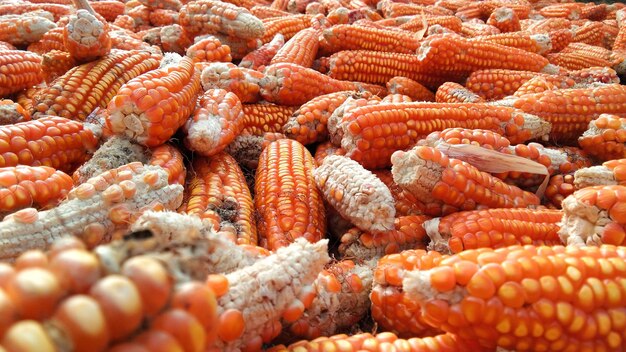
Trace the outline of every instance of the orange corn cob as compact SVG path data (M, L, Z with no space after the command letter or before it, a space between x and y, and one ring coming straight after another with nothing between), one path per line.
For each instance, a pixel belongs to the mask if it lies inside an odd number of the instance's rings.
M586 187L606 185L621 185L626 186L626 159L616 159L614 160L606 161L601 165L584 168L582 168L574 173L574 181L573 183L576 189L581 189Z
M244 125L244 112L240 101L234 93L221 89L209 89L199 99L198 106L184 125L183 130L186 135L184 142L187 148L204 156L211 156L220 152L239 135Z
M61 76L71 69L77 65L77 62L69 52L67 52L56 50L52 50L47 52L42 55L42 61L41 63L44 76L44 80L48 83L53 81L60 76Z
M234 157L243 168L245 168L247 180L251 190L254 186L254 174L259 164L259 158L262 151L271 143L278 140L287 138L282 133L272 132L266 132L260 135L241 134L237 137L226 147L225 151Z
M270 143L261 153L255 179L255 208L259 215L257 226L259 237L259 244L263 247L273 250L293 242L296 238L303 237L312 242L317 241L325 236L326 230L325 212L322 195L318 189L312 174L315 163L312 157L303 145L295 141L287 139L283 139Z
M147 7L138 3L138 5L130 9L126 10L126 14L133 18L135 23L136 29L145 28L150 25L150 16L151 10Z
M567 3L563 4L554 4L546 6L539 10L539 14L547 18L566 18L572 20L579 19L581 14L583 5L579 3Z
M430 239L429 249L437 251L444 254L459 253L465 250L485 247L492 248L497 248L515 245L558 245L562 243L557 234L560 228L559 223L564 213L557 210L509 209L487 209L473 211L459 212L425 222L424 227Z
M116 21L117 17L123 15L125 10L123 3L119 1L99 0L97 1L91 1L90 4L94 11L103 17L106 21L111 22Z
M361 96L357 94L349 96L340 106L333 111L327 122L327 128L329 132L330 141L338 146L341 145L341 139L343 135L343 130L340 131L345 116L349 116L352 111L360 107L376 105L382 104L382 100L377 96ZM388 106L393 104L384 104Z
M428 27L431 27L435 25L439 25L452 31L459 33L462 27L462 21L458 17L452 16L428 16L424 19ZM400 25L398 28L414 32L418 31L423 30L423 24L424 22L420 15L415 15L410 17L408 21Z
M317 71L324 74L328 73L328 72L330 68L330 57L322 57L315 60L314 60L313 64L311 68L312 68Z
M243 128L240 134L248 134L260 136L267 132L278 132L283 131L283 127L287 122L296 110L296 107L291 107L266 103L260 103L256 104L243 104L243 111L244 115L243 120Z
M543 92L549 90L556 90L560 88L556 85L547 78L543 76L538 76L531 79L524 83L515 91L514 96L519 97L528 94L534 94Z
M574 29L575 34L572 39L572 42L585 43L590 45L599 46L603 46L603 26L601 22L591 21L586 21L584 24Z
M112 45L112 49L125 50L142 50L149 51L159 56L159 59L162 55L162 51L158 48L152 46L146 42L142 41L142 37L140 37L132 32L128 30L122 29L114 30L109 32L111 39Z
M182 5L181 1L177 0L138 0L138 2L152 10L157 9L164 9L176 11L180 11Z
M1 184L0 193L0 214L7 214L26 207L49 208L54 206L64 198L73 185L71 177L62 172L46 166L31 166L20 165L16 166L0 168L0 180Z
M467 251L444 259L431 269L420 269L406 274L403 280L403 288L413 304L418 304L422 310L422 316L430 325L440 326L445 331L476 341L485 348L498 347L520 351L547 349L552 350L579 350L601 348L608 350L620 349L622 330L618 317L623 316L621 296L613 296L611 292L619 292L623 273L624 252L619 248L612 246L581 248L574 246L512 246L495 250L487 248Z
M181 57L176 54L168 53L163 59L160 67L137 77L124 84L110 102L107 109L106 125L108 129L117 134L124 135L140 144L150 147L157 146L167 141L186 121L195 107L196 98L201 89L199 73L195 71L193 63L188 57Z
M571 43L573 38L573 32L569 29L563 29L561 30L553 31L549 33L551 48L548 52L550 53L555 52L559 52L565 48Z
M617 116L608 114L602 114L596 119L591 121L587 130L578 138L578 142L582 149L591 155L603 161L609 161L607 160L626 158L626 118L621 118Z
M384 18L397 17L411 15L431 15L440 16L455 15L452 11L436 6L422 6L410 3L403 3L388 1L382 1L377 4L378 10L382 12Z
M440 86L437 90L435 98L437 103L481 103L485 102L483 98L459 84L454 82L446 82Z
M313 15L301 14L287 16L281 17L269 18L262 20L265 30L264 34L261 38L263 44L270 42L274 38L276 34L281 34L284 36L284 40L287 41L293 37L297 33L302 30L310 27L311 21L314 17Z
M396 212L396 217L415 215L420 215L428 212L423 203L411 194L397 185L393 179L391 170L387 169L373 170L373 172L387 187L390 191L394 200ZM320 146L316 152L315 157L318 164L322 162L324 157L333 154L345 155L345 151L340 150L338 151L324 151ZM321 158L320 162L317 158Z
M593 21L598 21L604 19L607 15L608 10L607 8L607 4L600 4L586 3L581 9L581 18L589 19Z
M400 103L406 103L414 101L409 97L409 96L401 94L390 94L386 96L381 100L380 99L380 103L389 103L393 104Z
M267 19L277 17L281 17L290 16L292 13L275 8L268 6L260 5L256 5L249 9L251 13L255 16L260 19Z
M182 154L178 148L169 144L164 144L152 149L150 158L147 163L149 165L162 167L168 174L168 184L179 184L184 185L185 183L186 171Z
M420 38L413 33L408 31L403 31L379 29L351 24L342 24L333 26L323 31L324 40L321 44L321 51L325 54L330 54L344 50L368 50L412 54L416 52L420 45Z
M434 131L454 127L486 129L501 133L511 141L515 143L545 136L548 132L550 125L535 116L524 114L510 108L498 108L482 103L463 104L417 103L388 104L360 107L354 110L342 120L337 131L336 140L341 140L341 145L346 151L348 156L362 163L366 168L373 169L389 166L391 154L397 150L403 150L413 145L422 137Z
M411 215L405 216L395 217L394 224L395 229L381 233L375 234L356 228L352 228L340 237L339 253L345 257L354 257L362 260L366 260L400 252L407 249L426 249L427 238L426 233L422 225L431 218L423 215Z
M248 54L253 51L259 48L262 44L261 39L242 39L237 37L224 35L220 34L212 34L205 36L199 36L195 38L196 42L205 38L206 37L215 37L224 45L229 47L231 51L231 55L232 59L237 60L241 59Z
M186 56L192 59L193 62L228 62L232 61L229 47L221 43L217 37L209 37L199 41L187 48L186 52Z
M43 77L41 62L41 57L37 54L19 50L0 50L0 65L3 69L0 73L0 97L4 97L24 89L29 88L42 81Z
M242 172L234 158L222 151L210 158L199 157L194 159L187 188L189 193L186 202L178 210L190 215L194 215L212 220L212 224L217 231L223 226L234 226L236 230L236 237L231 239L236 243L256 245L258 241L257 236L252 197Z
M544 34L531 34L523 32L511 32L509 33L505 33L475 37L470 40L475 41L481 41L501 45L508 47L520 49L525 51L542 55L552 51L553 48L550 35Z
M508 185L499 179L486 173L480 171L472 165L457 159L449 158L436 149L424 146L417 146L408 152L400 151L394 152L391 158L394 181L401 187L411 193L426 204L437 204L441 206L441 213L446 214L461 210L471 210L483 208L516 208L540 204L539 198L535 195L522 190L517 187ZM423 174L429 174L428 179L424 178Z
M66 49L77 62L86 62L93 61L106 55L109 53L112 45L109 33L109 26L105 19L101 16L97 15L86 0L75 0L78 8L77 12L69 17L69 22L64 26L63 39L64 45Z
M17 50L17 48L11 44L3 41L0 41L0 50Z
M351 24L361 19L365 19L373 21L377 21L382 20L382 16L372 9L368 7L362 7L349 10L343 6L332 11L327 14L326 19L331 25L344 24Z
M557 65L570 70L578 70L597 66L610 67L614 64L607 58L603 57L599 57L590 52L584 51L574 51L572 52L563 52L551 54L548 54L547 57L553 65Z
M178 23L179 14L177 11L162 9L153 9L149 15L149 21L151 25L157 27L171 25Z
M224 89L235 94L239 98L242 103L254 103L261 100L260 89L261 91L260 82L265 76L263 73L253 70L237 66L231 63L210 63L203 68L201 76L201 82L202 86L205 91L212 89Z
M52 50L67 51L63 42L63 37L64 27L57 27L51 29L44 33L40 39L32 44L28 45L27 50L38 54L42 54Z
M544 198L542 204L549 208L558 209L562 209L562 202L566 197L570 195L575 191L574 180L574 175L570 174L565 175L559 174L551 176L545 191L544 194Z
M375 94L381 94L385 89L382 87L334 79L311 69L288 63L278 63L267 67L265 71L265 77L260 81L261 91L261 96L268 101L283 105L300 105L305 103L318 96L335 92L346 90L367 90Z
M147 71L157 68L161 57L146 51L116 51L96 61L77 66L55 80L47 87L38 92L34 98L34 117L45 115L53 115L80 120L84 120L93 110L99 107L104 109L123 84ZM76 90L82 94L75 94Z
M414 101L428 101L435 102L435 94L419 83L408 78L399 76L398 77L394 77L387 81L386 86L390 94L403 94L409 96Z
M563 18L546 18L544 19L538 20L525 22L524 20L520 21L522 25L522 30L530 32L534 34L543 33L548 33L553 31L567 29L569 30L572 24L570 20ZM526 23L526 25L523 24Z
M14 3L8 3L0 4L0 16L7 15L17 15L24 14L29 12L44 11L50 13L54 16L54 21L58 21L63 16L71 14L71 8L66 5L50 3L38 3L40 4L32 3L25 2L16 4Z
M521 26L519 22L519 18L514 10L507 7L501 7L494 10L489 17L486 23L495 27L499 29L501 33L516 32L521 31Z
M212 34L217 32L233 36L244 39L260 38L265 32L263 22L250 13L247 9L229 3L212 0L197 0L186 4L180 10L179 23L191 37L201 34Z
M25 46L40 40L46 32L56 27L55 22L43 17L25 14L23 15L6 15L0 17L0 40L18 46Z
M285 44L285 40L282 34L278 33L271 41L265 44L259 48L251 52L242 58L238 66L242 67L260 71L264 69L271 61L281 47Z
M43 117L39 119L0 127L0 167L6 167L19 165L47 166L64 171L70 171L74 167L86 160L86 153L94 150L98 143L97 138L89 129L84 128L82 123L65 119L60 117Z
M165 26L160 29L159 34L160 44L164 52L172 52L176 53L180 55L185 55L187 49L192 45L192 41L180 25L176 24Z
M562 140L570 140L578 138L585 130L590 122L604 113L617 114L626 114L626 87L612 84L595 88L569 89L558 90L526 95L518 98L514 101L513 106L523 111L539 116L552 124L551 138Z
M314 156L317 165L321 165L326 157L333 155L345 155L345 150L332 144L329 140L328 142L323 142L317 145ZM377 175L385 184L385 181L377 174ZM386 182L386 184L391 190L391 188ZM393 196L393 190L392 193Z
M30 114L20 104L8 99L0 100L0 125L9 125L27 121L31 120Z
M275 56L271 59L270 64L283 63L290 63L305 67L310 67L312 66L318 51L319 43L318 37L320 33L319 30L312 28L307 28L297 33L290 39L277 51Z
M476 19L476 20L467 21L462 23L462 27L460 33L463 37L474 38L482 36L488 36L500 34L500 30L496 27L491 25L486 24L480 20Z
M33 98L35 94L39 92L40 88L36 86L34 87L23 90L16 95L16 102L25 109L26 115L31 116L30 112L34 110L33 105Z

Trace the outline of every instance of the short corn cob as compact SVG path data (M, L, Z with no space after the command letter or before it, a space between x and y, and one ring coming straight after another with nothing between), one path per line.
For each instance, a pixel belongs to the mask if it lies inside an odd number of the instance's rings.
M234 243L255 245L258 243L252 198L243 174L236 161L229 154L222 152L210 158L196 158L193 163L191 176L187 187L189 193L185 202L178 210L190 215L194 215L212 220L216 218L217 222L212 224L218 230L223 226L234 226L236 231L236 237L232 239Z
M492 248L497 248L515 245L557 245L562 244L557 234L560 228L559 223L564 213L558 210L508 209L486 209L473 211L459 212L425 222L424 227L430 239L428 248L443 254L459 253L465 250L485 247Z
M185 185L186 171L182 154L178 148L170 144L164 144L150 150L151 154L147 164L153 166L158 166L164 169L168 175L168 184L178 184Z
M129 81L121 87L108 105L107 110L109 114L106 118L106 126L114 133L126 136L137 143L150 147L161 145L169 139L186 121L194 109L197 96L201 89L200 84L200 75L195 69L192 60L169 52L163 59L159 69L148 72Z
M64 27L56 27L49 30L43 34L40 40L29 45L28 44L27 50L38 54L42 54L47 52L51 50L57 50L66 51L63 41L63 37Z
M313 15L299 14L281 17L270 18L262 20L265 30L261 40L263 44L268 43L278 34L282 34L285 41L287 41L300 31L310 27L311 21L314 17Z
M246 9L229 3L212 0L199 0L190 2L183 6L180 11L179 23L191 37L201 34L208 34L221 33L244 39L260 38L264 34L265 30L263 23Z
M334 26L323 31L323 39L320 50L327 55L344 50L366 50L413 54L420 46L420 37L411 32L394 30L379 29L351 24L343 24Z
M141 4L147 7L152 10L159 9L164 9L176 11L180 11L180 10L183 5L180 0L138 0Z
M521 27L517 13L514 10L507 7L501 7L494 10L491 14L486 22L488 24L494 26L499 29L501 33L516 32L520 31Z
M414 271L405 275L403 286L412 303L421 305L424 319L433 325L440 326L445 330L476 341L485 348L499 347L521 351L542 349L581 350L589 348L619 349L622 339L622 328L617 318L623 315L620 296L613 295L614 289L618 292L624 272L623 267L624 254L622 250L613 246L578 248L574 246L560 247L528 246L513 246L496 250L490 249L469 250L441 261L431 269Z
M435 97L437 103L481 103L485 102L483 98L459 84L454 82L446 82L440 86L437 90Z
M393 180L401 187L411 193L426 204L439 204L443 215L460 210L471 210L485 208L516 208L539 204L540 200L536 195L522 190L517 187L508 185L491 175L480 171L472 165L457 159L449 158L436 149L423 146L418 146L407 152L397 151L391 156Z
M289 63L279 63L267 67L265 71L265 76L260 82L262 97L268 101L283 105L300 105L305 103L318 96L335 92L346 90L367 90L375 94L382 94L385 89L378 86L338 80L329 77L314 70Z
M408 78L399 76L398 77L394 77L387 81L386 86L390 94L403 94L409 96L414 101L428 101L435 102L435 94L419 83Z
M111 22L115 21L117 17L124 14L124 4L119 1L103 0L98 1L94 1L90 2L90 5L96 13L103 17L106 21Z
M570 195L575 191L574 182L574 174L568 174L564 175L560 174L556 174L551 176L544 193L544 198L542 204L549 208L560 209L562 208L562 202L566 197Z
M41 57L37 54L19 50L0 50L0 65L3 69L0 73L0 97L4 97L24 89L32 87L43 80L43 73L41 63Z
M72 56L77 61L82 63L93 61L106 55L110 52L112 44L109 34L109 24L100 16L96 16L91 7L87 7L90 9L82 8L78 9L76 13L70 16L68 24L64 26L63 38L65 48ZM82 3L88 4L86 0L81 0Z
M589 155L593 156L603 161L626 158L626 118L608 114L601 114L597 119L590 121L588 129L578 138L578 142L582 149L586 151Z
M4 100L0 100L0 125L9 125L27 121L31 120L30 114L19 104L11 100L7 99L2 99Z
M28 207L46 208L53 207L64 198L73 185L71 177L62 172L46 166L33 166L17 165L19 166L0 168L0 180L1 184L0 193L0 214L6 215L20 209Z
M42 60L41 64L45 82L50 83L77 65L76 61L69 52L62 51L56 50L52 50L47 52L42 55Z
M242 103L255 103L261 100L260 91L260 82L265 76L263 73L250 69L239 67L231 63L210 63L203 68L201 76L201 83L204 90L207 91L211 89L224 89L235 94Z
M584 168L577 170L574 174L574 181L573 183L576 189L581 189L586 187L604 185L621 185L626 186L626 159L616 159L614 160L606 161L601 165Z
M187 48L186 52L186 56L192 59L193 62L228 62L232 61L229 47L221 43L217 37L209 37L199 41Z
M208 89L200 98L197 107L190 118L186 122L182 128L186 135L184 142L187 148L204 156L211 156L220 152L239 135L243 127L244 112L240 101L234 93L221 89Z
M168 185L166 170L156 166L144 166L138 161L104 173L89 180L69 193L67 199L55 208L46 211L38 212L31 208L21 210L10 215L0 222L0 257L6 260L14 258L22 252L29 249L46 249L54 239L67 236L77 236L91 246L110 241L115 235L115 231L126 228L131 221L143 211L155 208L160 209L176 209L181 203L183 190L181 185Z
M185 55L188 48L192 45L192 41L188 35L180 25L176 24L173 24L162 27L159 32L160 45L164 52L172 52L176 53L180 55Z
M158 68L160 57L147 51L116 51L98 60L78 66L65 73L35 95L33 104L35 109L33 114L35 118L45 115L54 115L72 119L83 120L94 110L99 107L104 109L124 83L146 72ZM78 90L82 94L75 94Z
M25 46L40 40L46 32L56 27L55 23L49 19L42 17L25 14L23 15L8 15L0 16L0 41L6 42L18 46Z
M74 167L85 161L87 152L91 152L98 145L98 139L91 130L85 128L82 123L58 117L44 117L39 119L0 127L0 167L6 167L19 165L47 166L64 171L70 171Z
M372 173L364 168L355 161L343 156L335 155L325 158L323 162L313 173L317 185L327 202L345 218L361 229L376 234L394 229L395 207L393 198L387 186Z
M248 134L260 136L267 132L279 132L283 131L284 126L296 110L296 107L291 107L266 103L259 103L257 104L243 104L243 110L244 114L243 123L243 128L240 134Z
M259 236L259 244L263 247L273 250L293 242L296 238L303 237L313 242L323 238L326 232L325 210L322 195L317 187L312 173L315 163L312 157L303 145L295 141L287 139L282 139L271 143L261 152L255 179L255 208L258 214L257 229Z
M272 59L276 54L281 47L285 44L285 40L282 34L278 33L271 41L267 43L243 57L238 65L241 67L247 68L255 70L263 70L265 66L269 65Z
M556 90L558 89L557 85L549 81L550 80L543 76L538 76L529 80L524 83L515 91L514 96L519 97L528 94L534 94L543 92L549 90Z
M320 31L313 28L307 28L297 33L282 46L271 60L270 65L278 63L290 63L305 67L311 67L316 57L318 50L320 44L318 38Z

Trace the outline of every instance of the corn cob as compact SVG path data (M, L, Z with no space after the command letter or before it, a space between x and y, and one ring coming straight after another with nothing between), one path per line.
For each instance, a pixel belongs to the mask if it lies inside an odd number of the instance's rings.
M582 149L586 151L589 155L593 156L603 161L609 161L607 160L626 158L626 118L621 118L617 116L608 114L601 114L598 118L589 122L588 129L578 138L578 142Z
M549 208L562 209L562 202L566 197L570 195L575 191L574 182L574 175L570 174L564 175L560 174L556 174L551 176L545 191L544 194L544 201L541 203Z
M20 165L12 167L0 168L0 182L2 183L0 191L0 214L7 214L26 207L49 208L54 206L65 197L68 192L72 187L72 179L66 174L62 172L46 166L31 166Z
M488 24L494 26L499 29L501 33L516 32L521 31L521 26L519 22L519 18L514 10L507 7L501 7L494 10L491 14L486 22Z
M134 32L136 27L134 19L131 16L127 15L119 15L111 24L119 28L120 28Z
M152 149L150 158L146 164L153 166L158 166L164 169L168 175L168 184L178 184L185 185L186 170L184 164L183 156L178 148L169 144L164 144Z
M133 79L124 84L110 102L107 109L109 113L106 119L106 126L114 133L126 136L137 143L150 147L161 145L169 139L185 122L195 107L195 102L200 89L200 74L195 71L193 63L189 58L180 56L169 52L163 59L159 69L148 72Z
M345 150L332 144L329 140L328 142L323 142L318 144L315 151L314 158L317 165L321 165L326 157L333 155L345 155ZM378 174L376 175L380 178ZM393 191L392 194L393 196Z
M481 20L477 19L472 20L463 22L460 34L465 37L474 38L483 36L487 36L496 35L500 34L500 30L496 27L485 23Z
M270 8L274 9L283 10L287 10L288 2L290 1L286 0L273 0L272 2L271 0Z
M369 7L363 7L351 9L348 9L344 7L341 7L329 12L326 16L326 19L330 25L347 24L351 24L357 22L358 20L365 19L372 21L378 21L383 19L380 14L375 11Z
M149 23L153 26L158 27L172 25L178 23L179 15L177 11L162 9L153 9L149 15Z
M209 89L201 96L196 109L193 114L182 127L186 135L184 142L187 148L204 156L212 156L222 151L237 136L243 128L244 116L243 109L240 101L235 94L222 89Z
M76 61L69 52L67 52L56 50L52 50L43 54L41 64L45 82L49 83L53 81L64 74L71 69L77 65Z
M311 67L318 51L319 43L318 37L321 32L313 28L309 28L301 31L296 34L290 39L277 51L275 56L270 60L270 65L278 63L290 63L305 67Z
M387 187L390 191L394 200L396 212L396 217L424 214L428 212L423 203L411 194L400 187L394 182L391 170L387 169L373 170L373 172ZM345 155L345 151L341 150L338 151L332 150L332 153L329 151L320 150L321 145L316 152L315 157L319 165L325 156L334 154ZM329 155L322 155L324 152ZM317 160L321 157L320 161Z
M459 84L454 82L446 82L440 86L437 90L435 97L437 103L481 103L485 102L483 98Z
M52 21L44 17L25 14L23 15L8 15L0 16L0 41L6 42L18 46L25 46L40 40L46 32L56 27L56 24Z
M13 258L26 249L46 249L54 239L66 236L77 236L91 246L110 241L115 235L116 230L124 229L133 219L143 211L155 208L174 209L180 205L183 190L181 185L168 185L166 171L157 166L144 166L140 163L131 163L93 178L69 192L67 199L58 206L50 210L39 212L31 208L18 211L5 218L0 224L0 257L6 260ZM89 216L80 215L88 212Z
M179 24L173 24L171 25L165 26L160 29L159 35L161 47L162 47L164 52L172 52L176 53L180 55L185 55L188 48L192 45L192 41L188 35Z
M178 0L138 0L138 2L152 10L159 9L164 9L176 11L180 11L183 4Z
M261 5L256 5L249 9L252 14L256 17L260 19L266 19L278 17L283 17L293 15L289 12L267 6Z
M485 247L492 248L497 248L515 245L560 245L561 241L557 234L560 228L558 224L564 214L558 210L506 209L487 209L462 212L452 214L425 222L424 227L430 240L428 248L443 254L456 254L465 250Z
M254 174L259 164L259 158L263 150L272 142L282 139L286 139L285 134L274 132L266 132L259 135L242 134L237 137L229 144L225 150L228 153L233 156L242 167L247 178L251 191L254 187ZM245 170L250 171L246 174Z
M587 21L581 26L573 28L575 33L572 39L572 42L583 43L596 46L603 46L603 24L599 22L593 21Z
M112 45L109 33L109 25L103 17L97 15L86 0L75 0L79 8L76 13L69 17L69 22L64 26L63 39L64 45L66 49L76 61L83 63L93 61L106 55L109 53Z
M265 30L264 34L261 38L262 43L264 44L269 42L279 33L283 35L285 41L287 41L293 37L297 33L302 30L310 27L311 21L314 17L313 15L301 14L294 15L280 17L270 18L262 20Z
M0 167L6 167L19 165L47 166L64 171L69 171L86 159L86 153L92 151L97 145L97 138L92 131L84 127L80 122L72 121L58 117L44 117L38 120L28 121L0 127L1 152Z
M218 38L214 37L209 37L199 41L187 48L186 52L186 56L192 59L193 62L228 62L232 61L230 54L230 48L220 42Z
M436 6L422 6L410 3L401 3L389 1L382 1L377 4L378 10L382 13L384 18L396 17L412 15L427 15L442 16L455 15L452 11Z
M243 128L240 134L248 134L260 136L267 132L278 132L283 131L284 126L296 110L296 107L291 107L266 103L259 103L257 104L243 104L243 110L244 114L243 123Z
M255 103L261 100L260 91L260 82L265 76L263 73L250 69L239 67L231 63L212 63L205 66L201 75L201 83L204 90L207 91L213 89L224 89L235 94L242 103Z
M146 51L115 51L99 60L81 65L72 69L52 82L48 87L44 88L35 95L33 104L34 108L33 117L37 118L43 115L54 115L83 121L97 107L105 108L123 84L147 71L157 68L160 57Z
M0 125L9 125L27 121L31 120L30 114L19 104L8 99L0 100Z
M466 87L486 100L497 100L513 94L526 82L538 76L545 77L545 75L527 71L504 70L498 69L490 69L486 70L479 70L471 73L466 82ZM570 87L574 86L575 81L569 80Z
M389 94L384 97L384 98L380 100L380 103L387 103L391 104L404 103L408 103L413 101L409 96L401 94Z
M150 16L151 10L147 7L137 2L137 6L131 8L125 11L127 15L133 18L137 30L147 28L150 24Z
M139 50L140 51L144 50L152 53L160 58L162 57L162 52L159 47L152 46L146 42L142 41L142 38L130 31L123 29L115 30L109 32L111 39L112 45L112 49L131 51Z
M588 19L594 21L599 21L603 19L607 16L607 4L600 4L586 3L581 9L581 18Z
M611 84L612 85L602 85L596 88L570 89L547 91L536 94L525 95L514 100L513 106L525 112L539 116L552 124L550 138L567 141L577 138L584 132L590 122L604 113L615 114L626 114L626 90L623 86Z
M547 34L531 34L523 32L509 32L511 33L506 33L482 36L479 36L471 38L472 41L481 41L505 46L543 55L549 52L553 51L552 41L550 36Z
M342 128L344 124L343 120L345 116L350 116L350 113L360 107L376 105L381 104L382 100L377 96L362 96L353 94L346 99L341 105L334 110L328 119L327 126L331 142L338 146L341 145L341 139L343 135L342 131L337 132ZM391 105L390 103L385 105Z
M541 93L548 90L556 90L559 88L554 83L549 81L546 77L538 76L531 79L524 83L515 91L514 96L519 97L528 94L532 94Z
M333 26L323 31L323 40L321 44L320 50L327 55L344 50L368 50L412 54L416 52L420 45L420 37L413 32L392 30L379 29L351 24L342 24Z
M394 229L395 206L393 198L388 188L373 174L354 161L344 156L334 155L325 158L323 162L313 173L317 185L327 202L344 217L363 230L376 234Z
M582 4L578 3L568 3L562 4L559 3L546 6L539 10L539 14L547 18L567 18L565 19L573 20L581 18Z
M391 156L393 180L401 187L411 193L426 204L437 204L441 206L441 213L445 215L455 211L488 208L516 208L539 204L539 199L536 195L522 190L517 187L508 185L491 175L480 171L470 164L457 159L449 158L436 149L423 146L417 146L408 152L398 151Z
M98 0L100 1L93 1L89 3L95 12L104 18L107 22L112 22L116 20L118 16L124 15L124 5L122 2L118 1Z
M265 32L263 22L251 14L247 9L234 5L228 3L211 0L197 0L186 4L180 10L179 23L191 37L201 34L209 34L220 33L244 39L260 38Z
M47 52L51 50L55 50L66 51L63 41L63 37L64 27L55 27L45 32L39 40L27 46L27 50L38 54L42 54Z
M385 88L374 85L362 84L354 82L341 81L329 77L311 69L288 63L279 63L277 64L268 66L265 71L265 77L260 81L261 91L261 96L268 101L283 105L300 105L305 103L318 96L335 92L346 90L367 90L375 94L382 94Z
M3 41L0 41L0 50L17 50L17 48L11 44Z
M230 36L219 34L212 34L205 36L199 36L195 38L196 42L203 39L207 37L214 37L218 39L224 45L228 46L231 51L231 57L235 60L241 59L248 54L253 51L259 48L263 44L260 39L242 39L234 36Z
M194 159L193 166L194 173L188 184L189 194L186 201L179 210L191 215L196 215L202 218L218 219L217 224L213 224L218 230L222 226L234 226L236 230L236 237L232 239L234 243L256 245L258 241L256 231L256 224L253 215L254 210L251 195L242 172L235 161L229 154L222 152L210 158L200 158Z
M39 3L39 4L24 2L26 3L13 3L10 2L6 3L0 4L0 16L7 15L19 15L31 12L44 11L49 13L53 15L53 19L55 22L59 21L62 16L69 15L71 12L70 7L65 5L60 4L48 3Z
M408 78L399 76L398 77L394 77L387 81L386 86L390 94L403 94L409 96L414 101L435 101L435 96L432 92L422 85Z
M609 67L613 66L613 62L604 57L597 57L594 53L585 51L575 51L571 52L562 52L546 55L552 64L571 70L579 70L581 69L599 66L605 67Z
M265 44L259 48L253 51L242 58L238 66L242 67L260 71L264 69L271 61L281 47L285 44L285 40L282 34L278 33L271 41Z
M263 247L273 250L293 242L296 238L303 237L313 242L323 238L326 232L325 212L322 195L317 187L313 176L314 160L306 148L296 141L286 139L282 139L271 143L261 152L255 179L255 208L259 215L257 222L257 229L259 236L259 244Z
M23 89L31 87L43 80L43 73L41 65L41 57L36 54L18 50L0 50L0 65L3 69L0 73L0 97L8 96L13 93L18 92Z
M431 27L435 25L439 25L452 31L459 33L462 28L462 21L458 17L452 16L426 16L425 21L427 27ZM419 16L415 15L410 17L405 23L401 24L398 28L409 31L416 32L420 31L424 29L424 19Z
M568 72L567 76L574 80L578 86L584 87L586 85L592 85L595 83L602 83L606 84L619 83L619 78L615 70L611 68L605 67L593 67L591 68Z

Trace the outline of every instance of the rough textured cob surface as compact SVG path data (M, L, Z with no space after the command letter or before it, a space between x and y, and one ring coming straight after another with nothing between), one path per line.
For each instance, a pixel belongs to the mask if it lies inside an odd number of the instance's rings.
M626 185L626 159L616 159L607 161L599 165L589 167L578 170L574 173L574 185L579 189L591 186L608 185Z
M180 25L191 35L221 33L245 39L259 38L264 34L265 30L263 23L246 9L229 3L210 0L196 0L188 3L181 8L179 20Z

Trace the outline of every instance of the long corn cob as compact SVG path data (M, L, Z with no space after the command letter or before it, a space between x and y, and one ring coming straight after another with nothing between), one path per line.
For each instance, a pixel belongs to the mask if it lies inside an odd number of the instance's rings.
M238 65L241 67L247 68L255 70L263 70L265 66L269 65L272 59L276 54L281 47L285 44L285 40L283 34L277 33L271 41L267 43L243 57Z
M64 28L63 37L65 47L75 60L79 62L87 62L95 60L108 54L110 51L112 44L109 33L109 26L105 19L95 13L89 4L86 0L78 0L77 3L81 5L75 14L71 15L67 24Z
M319 46L320 44L318 38L320 31L314 28L309 28L301 31L296 34L290 39L279 49L271 60L270 65L278 63L290 63L305 67L311 67L317 55Z
M232 61L230 53L230 49L228 46L221 43L217 37L209 37L199 41L187 48L186 52L186 56L192 59L193 62L228 62Z
M524 32L514 32L510 33L506 33L482 36L478 36L471 39L473 41L482 41L501 45L543 55L549 52L553 51L553 47L551 37L547 34L532 34Z
M200 75L195 69L191 59L170 53L164 57L159 69L148 72L129 81L118 91L109 104L107 110L106 125L114 133L126 136L140 144L150 147L157 146L167 141L186 121L194 109L197 96L200 91Z
M466 82L466 87L475 93L487 100L497 100L513 94L526 82L538 76L545 77L549 82L554 83L547 75L526 71L504 70L499 69L490 69L486 70L479 70L471 73ZM572 88L576 82L572 79L567 80L559 78L559 81L564 81L564 85L558 85L559 88Z
M265 77L263 73L250 69L239 67L231 63L212 63L204 66L201 76L201 83L204 90L207 91L211 89L223 89L233 93L237 96L242 103L255 103L261 100L260 91L260 81Z
M26 14L22 15L8 15L0 16L0 41L6 42L18 46L25 46L40 40L46 32L56 27L56 24L51 20L44 17L33 15Z
M261 152L255 179L255 208L259 215L257 222L257 228L260 245L271 250L287 245L297 238L302 237L314 242L324 237L326 232L325 210L322 195L317 187L313 176L314 160L306 148L294 140L282 139L271 143Z
M607 161L601 165L582 168L574 173L574 186L578 189L592 186L609 185L621 185L626 186L626 159L617 159L613 160Z
M96 13L103 17L106 21L111 22L115 21L117 17L123 15L125 10L123 4L118 1L103 0L103 1L90 2L90 6L93 8Z
M35 118L45 115L54 115L72 119L83 120L98 107L105 108L109 102L117 93L121 86L130 80L146 72L157 68L161 57L146 51L116 51L96 61L77 66L55 80L48 87L44 88L35 95L33 104L35 109L33 114Z
M623 315L621 296L612 294L619 291L624 272L623 267L624 253L621 249L613 246L578 248L574 246L561 247L528 246L512 246L495 250L491 249L468 250L440 261L434 268L426 270L421 269L406 274L403 280L403 287L411 302L421 306L424 319L432 325L439 326L445 331L458 334L464 338L476 340L480 345L489 348L499 347L521 351L542 349L555 350L582 350L588 348L618 349L622 342L622 328L619 321L614 319Z
M409 16L408 20L397 28L414 32L418 32L424 29L424 23L426 23L427 27L431 27L437 25L458 33L461 31L462 25L462 21L458 17L454 16L428 16L424 19L421 15Z
M578 138L578 142L582 149L591 155L604 161L616 159L626 158L626 118L608 114L601 114L598 118L589 122L588 129Z
M267 103L259 103L257 104L243 104L243 110L244 114L243 121L243 128L240 134L248 134L260 136L267 132L279 132L283 131L285 125L296 110L296 107L292 107Z
M297 14L295 15L280 17L270 18L262 20L265 32L261 38L263 44L270 42L278 34L282 34L285 41L287 41L300 31L310 27L311 21L315 16L304 14Z
M323 31L323 39L320 49L323 53L327 55L344 50L368 50L412 54L419 48L421 38L414 33L408 31L404 31L380 29L350 24L343 24L334 26Z
M4 97L24 89L32 87L43 80L43 73L41 63L41 57L37 54L19 50L0 50L0 65L3 69L0 73L0 97Z
M0 100L0 125L8 125L28 121L31 119L30 114L20 104L8 99Z
M248 39L259 38L264 34L265 30L263 23L246 9L229 3L212 0L199 0L190 2L183 6L180 11L179 23L191 37L201 34L208 34L221 33L244 39Z

